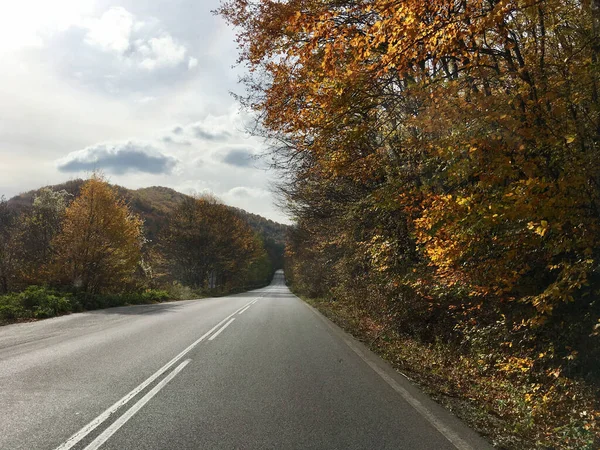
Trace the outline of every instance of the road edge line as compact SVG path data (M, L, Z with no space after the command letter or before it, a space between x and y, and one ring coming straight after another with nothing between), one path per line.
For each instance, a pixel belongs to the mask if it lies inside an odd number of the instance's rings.
M380 367L368 358L360 348L349 337L346 332L338 328L312 306L296 296L297 299L311 310L324 324L339 336L346 345L408 403L439 432L453 445L459 450L478 450L462 438L454 431L443 423L434 413L389 375ZM405 375L400 372L395 371L401 375Z

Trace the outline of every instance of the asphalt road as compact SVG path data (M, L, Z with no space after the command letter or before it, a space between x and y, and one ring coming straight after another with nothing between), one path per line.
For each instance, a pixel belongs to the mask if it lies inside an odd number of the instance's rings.
M289 292L278 273L270 287L228 297L109 309L0 328L0 449L8 449L274 449L491 449L480 437L410 384L405 378Z

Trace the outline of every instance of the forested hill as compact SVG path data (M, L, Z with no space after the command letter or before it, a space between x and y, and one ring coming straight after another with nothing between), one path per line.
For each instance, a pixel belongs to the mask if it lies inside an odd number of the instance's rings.
M167 187L155 186L133 190L117 185L113 185L120 197L124 198L134 212L143 218L146 237L151 241L156 239L160 230L166 225L169 214L173 212L180 203L190 196ZM287 230L287 226L235 207L228 207L245 221L263 240L270 259L275 269L283 267L283 255ZM34 199L41 189L24 192L8 200L8 205L22 213L32 207ZM55 191L65 190L74 197L78 196L84 183L83 179L75 179L58 185L48 186Z

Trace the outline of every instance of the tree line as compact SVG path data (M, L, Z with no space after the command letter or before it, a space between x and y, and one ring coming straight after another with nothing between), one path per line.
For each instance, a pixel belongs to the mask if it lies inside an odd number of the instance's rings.
M600 443L598 401L583 402L575 385L598 386L600 351L600 96L600 2L596 0L334 0L312 1L227 0L217 12L236 27L241 63L249 68L242 104L257 115L257 132L271 141L275 164L285 175L280 187L283 201L297 221L288 243L286 277L297 292L350 306L384 327L431 345L442 344L462 358L471 358L482 374L503 383L513 382L522 390L511 412L519 410L530 440L573 448L592 448ZM497 398L490 399L491 409L498 412ZM583 410L589 416L573 418Z
M43 188L34 195L31 207L20 211L3 198L0 202L0 320L13 320L56 315L64 312L130 303L139 303L177 298L188 298L208 294L219 294L266 284L274 271L262 238L232 209L210 196L196 197L183 196L163 222L164 226L154 230L152 241L147 238L143 220L102 176L95 174L81 186L76 197L67 191Z

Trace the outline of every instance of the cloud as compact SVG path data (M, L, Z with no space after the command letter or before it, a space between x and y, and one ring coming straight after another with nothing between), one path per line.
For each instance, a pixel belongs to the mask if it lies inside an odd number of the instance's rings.
M220 148L255 148L259 154L264 141L244 135L245 116L237 112L239 107L228 92L242 93L238 80L245 72L243 65L234 68L238 55L235 33L221 18L207 12L219 6L220 0L179 0L175 2L139 0L114 1L102 0L25 0L2 3L8 5L0 16L0 116L2 120L0 127L0 194L12 195L48 184L60 183L70 176L81 176L86 173L58 171L55 163L73 150L80 150L92 144L112 142L143 142L180 161L168 175L157 175L131 168L124 174L109 174L115 183L132 188L161 184L186 192L191 186L198 190L207 188L232 204L275 219L282 217L268 197L251 197L255 192L237 189L227 197L228 191L237 186L266 189L270 179L277 176L252 167L238 168L222 162ZM179 64L142 63L145 59L161 60L166 58L159 42L151 41L169 35L172 42L162 39L164 43L186 48L185 58ZM62 163L66 168L101 168L107 161L69 155ZM161 141L167 134L174 141L189 141L193 145L187 146ZM203 132L197 138L191 127L199 124ZM112 5L124 8L111 10Z
M101 143L69 154L55 163L61 172L77 172L101 169L113 174L120 175L130 172L141 172L153 174L170 174L179 161L175 158L164 154L151 145L144 143L131 141L115 144Z
M231 189L226 193L226 197L231 197L247 199L248 198L253 198L257 199L264 198L269 198L271 194L267 190L259 188L255 188L239 186Z
M199 61L195 58L187 57L188 49L182 44L176 41L172 35L160 28L160 22L152 17L141 21L123 7L111 7L99 17L86 19L79 25L85 30L84 43L103 52L113 54L123 62L148 71L176 67L188 60L188 69Z
M164 33L159 37L152 38L145 42L141 39L137 40L135 44L137 47L136 52L143 57L139 65L146 70L154 70L160 68L177 66L185 60L187 51L185 47L179 44L167 33Z
M211 141L225 141L231 137L231 133L225 130L209 129L205 125L201 124L196 124L191 126L191 129L194 136L199 139Z
M87 44L98 48L103 51L122 54L129 48L131 35L134 28L135 20L133 15L125 9L121 7L113 7L108 10L98 18L87 19L84 23L84 27L87 28L87 33L84 39Z
M183 140L174 138L170 135L166 135L161 138L162 143L171 144L186 146L190 146L193 144L188 140Z
M188 61L188 69L190 69L190 70L196 67L197 67L199 62L197 58L191 57L190 57Z
M228 141L236 136L226 129L232 125L226 123L228 116L221 116L217 118L212 117L202 122L196 122L185 125L174 125L161 140L167 142L171 142L178 140L173 138L174 136L200 140L214 142L221 142Z
M250 167L254 165L254 153L253 149L239 148L224 148L218 151L222 154L221 161L227 164L232 165L238 167Z

